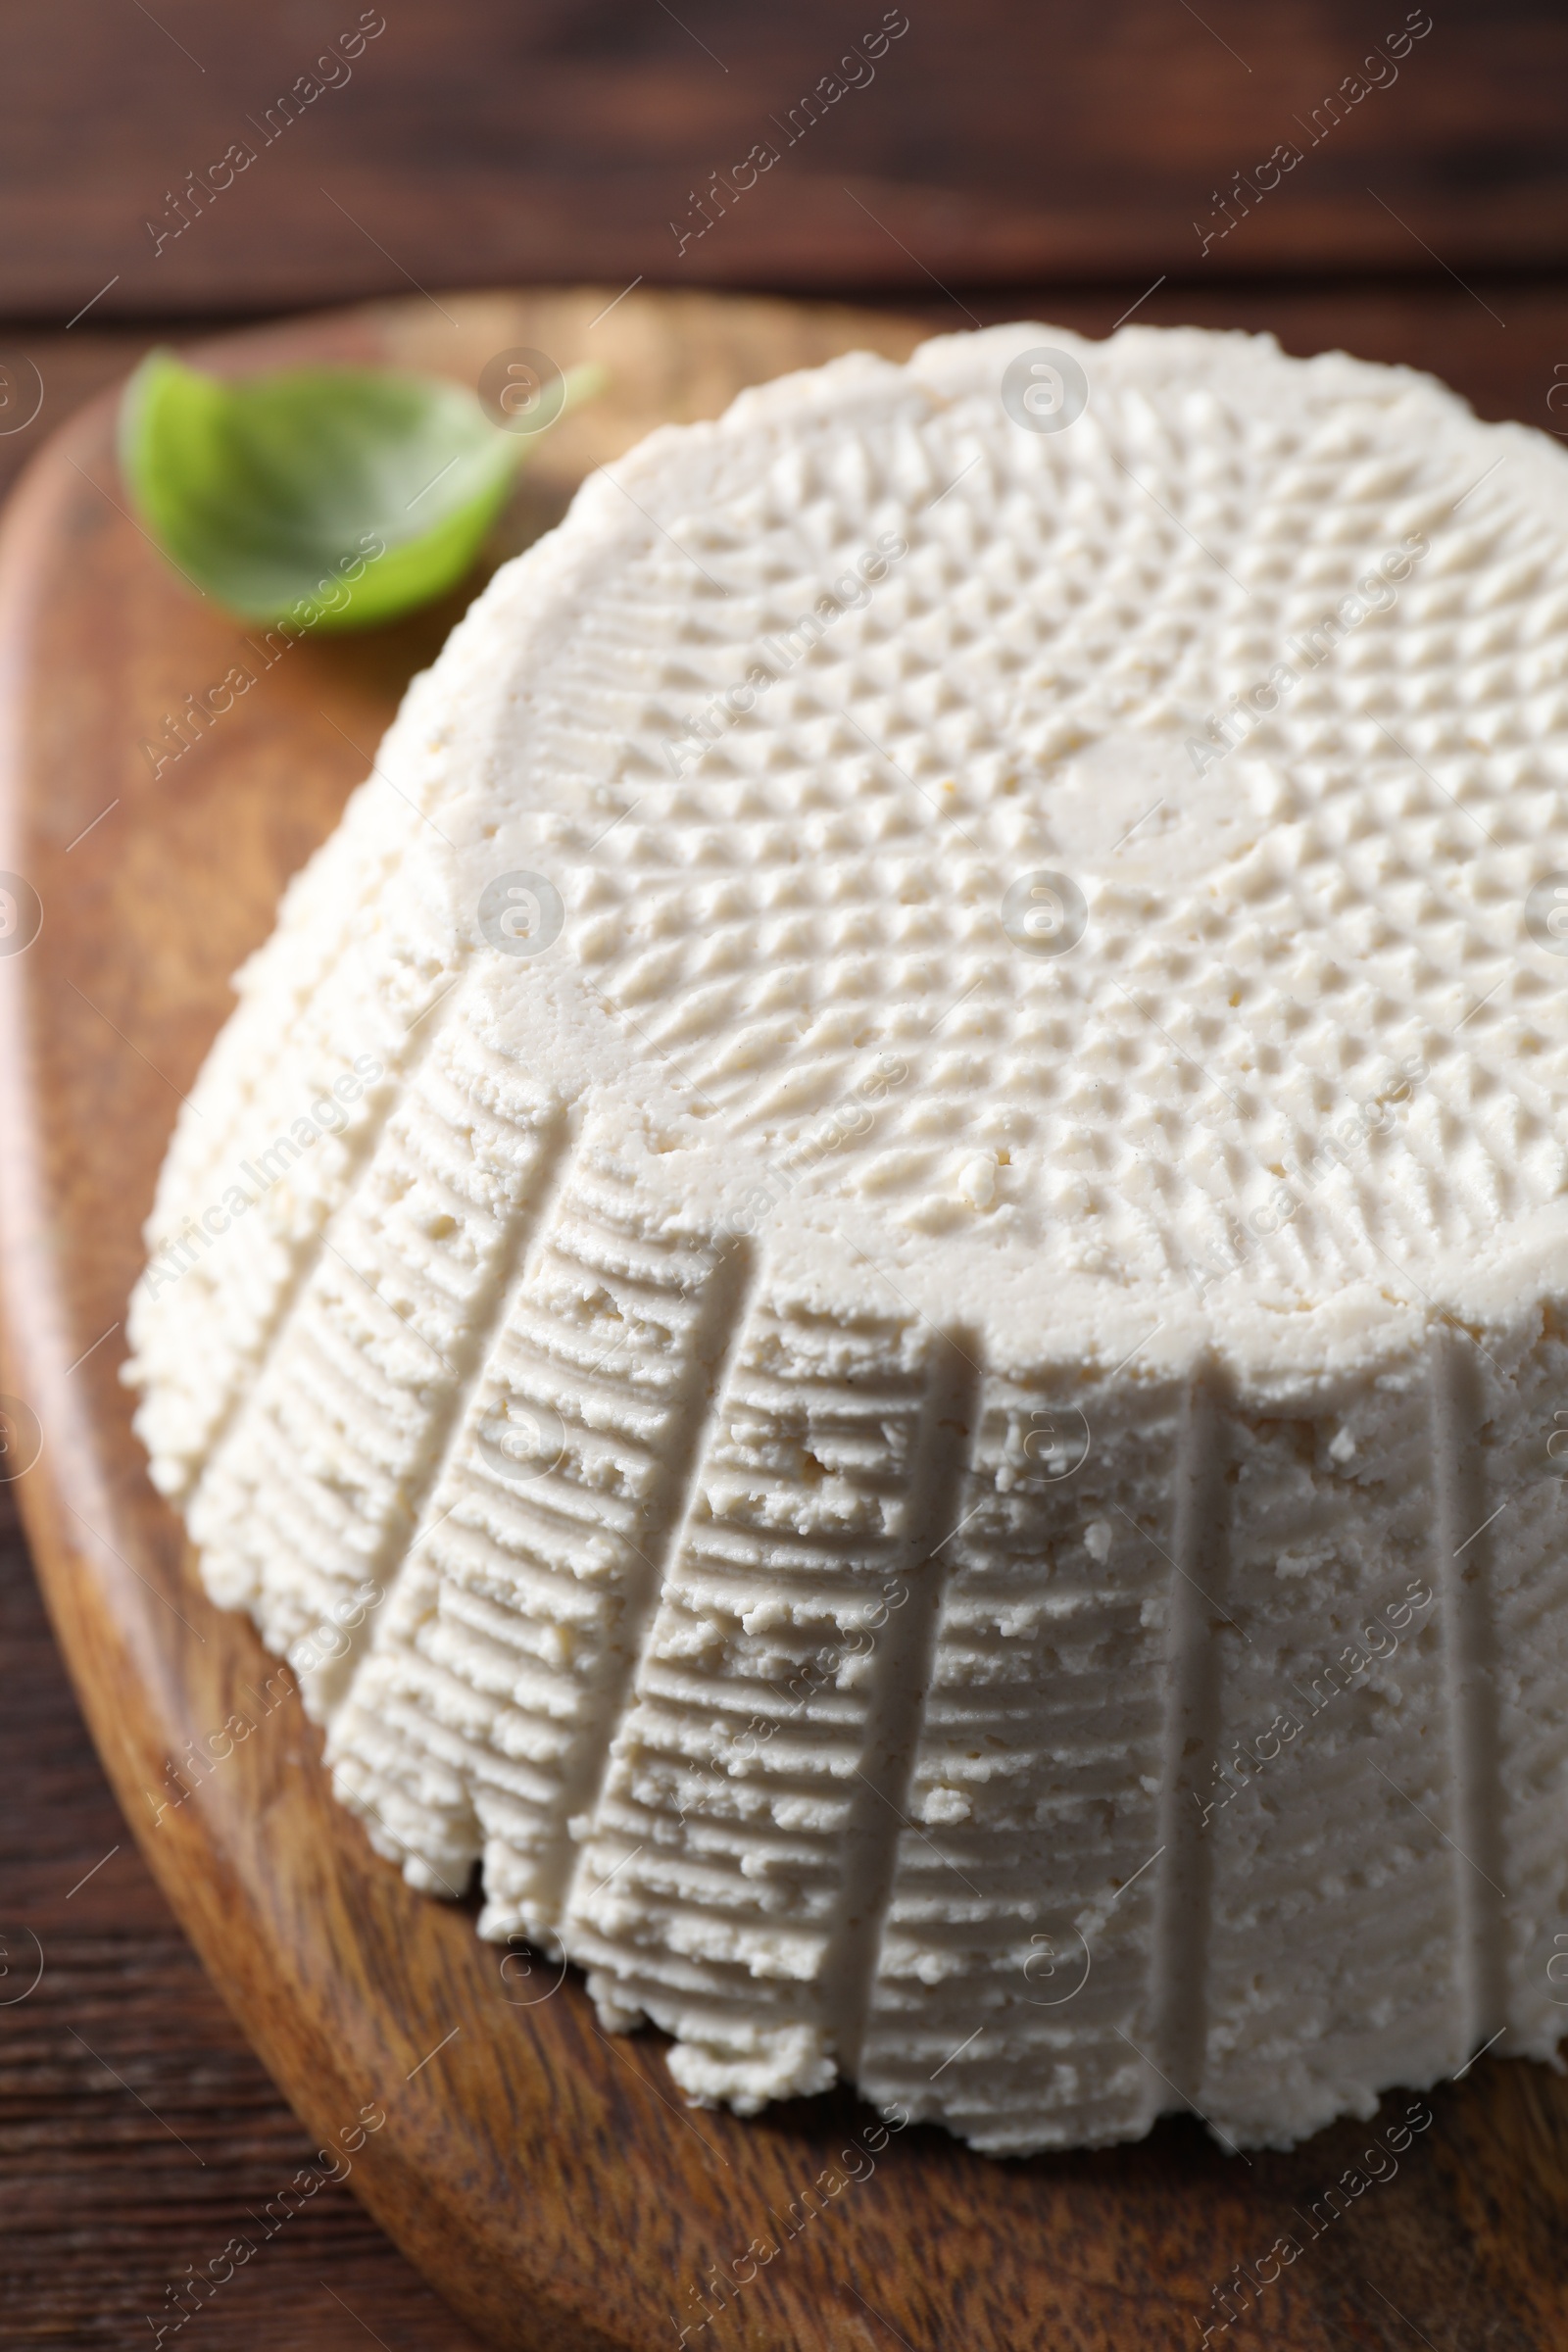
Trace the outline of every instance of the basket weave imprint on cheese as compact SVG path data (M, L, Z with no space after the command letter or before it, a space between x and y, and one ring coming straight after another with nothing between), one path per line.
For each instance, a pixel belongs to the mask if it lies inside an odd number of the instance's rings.
M457 1894L481 1866L486 1936L526 1936L583 1964L606 2019L664 2026L686 2093L742 2109L848 2078L997 2153L1128 2136L1189 2100L1230 2140L1288 2142L1396 2082L1426 2085L1501 2031L1500 2054L1548 2054L1561 2027L1551 1958L1568 1932L1565 1504L1568 1059L1568 461L1542 435L1485 426L1430 380L1334 356L1296 364L1266 339L1128 328L1102 346L1031 325L931 343L904 369L862 356L746 394L717 424L664 430L585 485L564 526L499 575L408 701L340 830L294 883L171 1146L131 1318L139 1424L159 1485L184 1507L211 1590L295 1661L345 1800L417 1886ZM1044 347L1082 368L1087 405L1048 431L1003 400L1004 371Z

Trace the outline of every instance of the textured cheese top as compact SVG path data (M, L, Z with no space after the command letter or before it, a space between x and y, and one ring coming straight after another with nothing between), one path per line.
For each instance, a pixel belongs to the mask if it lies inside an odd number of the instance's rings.
M1226 1706L1203 1645L1230 1639L1250 1535L1220 1494L1245 1412L1313 1427L1311 1481L1258 1555L1316 1573L1336 1510L1361 1532L1311 1600L1319 1650L1333 1610L1425 1560L1426 1396L1444 1329L1491 1327L1560 1283L1568 1238L1568 460L1542 435L1483 425L1430 379L1335 356L1288 362L1269 338L1127 328L1102 346L1031 325L929 343L903 368L860 355L744 395L718 423L662 431L585 484L564 526L498 576L407 704L337 835L297 881L173 1140L130 1325L153 1476L186 1503L211 1586L291 1653L331 1732L341 1789L420 1884L457 1889L482 1854L492 1933L560 1934L612 2015L669 2024L689 2090L747 2103L849 2072L886 2086L920 2040L1003 2005L1055 2053L1035 2089L1014 2049L899 2090L992 2146L1114 2135L1210 2078L1217 2011L1189 1995L1213 1864L1181 1811L1185 1709L1211 1743ZM1238 2133L1286 2135L1449 2053L1446 2027L1305 2070L1287 2092L1245 2065L1207 2096ZM919 1882L928 1830L980 1819L979 1783L1006 1796L958 1878ZM1074 1936L1096 1955L1096 1994L1055 2016L1027 1968ZM1429 1618L1429 1696L1468 1755L1466 1680ZM1065 2089L1061 2055L1092 2015L1104 2082ZM967 1726L935 1754L931 1695L948 1689ZM983 1695L1040 1681L1038 1721ZM1472 2023L1501 1962L1465 1962ZM1140 2074L1143 2032L1170 2063Z

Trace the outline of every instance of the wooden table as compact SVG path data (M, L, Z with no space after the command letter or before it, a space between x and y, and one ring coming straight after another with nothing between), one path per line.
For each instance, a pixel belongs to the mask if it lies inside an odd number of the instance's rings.
M3 1923L0 2037L0 2341L9 2346L151 2344L147 2315L167 2315L166 2290L237 2230L310 2158L311 2149L180 1934L136 1850L88 1742L49 1632L9 1499L0 1498L0 1784L26 1800L7 1807L0 1847ZM416 2278L344 2187L326 2187L269 2247L266 2270L238 2272L226 2310L227 2342L248 2352L332 2352L379 2337L395 2352L474 2352L474 2339Z
M1318 0L1262 22L1238 0L1126 0L1040 9L1027 0L907 0L907 27L875 59L875 79L798 111L883 10L806 1L791 11L620 0L584 12L483 0L400 0L340 80L272 124L269 111L360 12L217 10L186 0L116 9L67 0L49 11L15 12L0 48L0 356L24 351L44 378L38 419L0 438L0 491L45 433L160 337L320 300L516 278L744 284L849 293L925 315L938 332L1030 314L1102 335L1130 309L1145 321L1271 327L1298 353L1333 345L1435 369L1492 416L1568 431L1568 15L1523 5L1435 5L1431 27L1386 70L1360 64L1408 14ZM173 1926L102 1779L55 1653L5 1491L0 1487L0 1784L8 1792L0 1859L0 2346L135 2344L183 2272L304 2162L308 2145ZM226 2304L225 2339L248 2352L454 2348L472 2344L342 2188L324 2192ZM721 192L759 140L779 158L742 202ZM227 191L197 195L233 140L256 156ZM1254 169L1290 140L1301 159L1268 190Z

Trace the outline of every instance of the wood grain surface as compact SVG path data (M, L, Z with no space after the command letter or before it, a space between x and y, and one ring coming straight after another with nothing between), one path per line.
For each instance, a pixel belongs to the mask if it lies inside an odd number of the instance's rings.
M152 2340L147 2318L167 2315L169 2290L240 2233L315 2153L204 1972L140 1856L85 1734L26 1559L11 1488L0 1485L0 1647L6 1702L0 1708L0 1786L25 1794L0 1811L0 2344L26 2352L47 2344L118 2349ZM217 2305L205 2340L259 2352L361 2352L376 2336L394 2352L476 2352L476 2339L418 2278L353 2196L352 2179L318 2190Z
M713 0L597 0L592 8L546 0L295 0L287 9L55 0L49 8L7 8L0 32L0 315L43 319L230 313L451 284L573 279L844 290L1017 287L1083 279L1215 279L1377 270L1422 280L1561 267L1568 244L1568 13L1548 0L1301 1L1262 10L1243 0L797 0L787 9ZM365 19L385 28L353 45ZM1282 146L1300 160L1270 172Z
M346 2183L485 2341L542 2352L620 2352L681 2341L723 2348L1025 2352L1197 2344L1228 2279L1254 2309L1233 2333L1285 2348L1471 2342L1542 2352L1568 2338L1568 2085L1544 2069L1490 2060L1418 2105L1422 2128L1393 2155L1387 2132L1409 2104L1396 2093L1371 2124L1343 2123L1290 2155L1226 2156L1190 2121L1167 2123L1140 2146L999 2165L924 2129L878 2140L874 2115L846 2096L781 2107L749 2124L681 2107L653 2035L604 2037L576 1981L476 1940L473 1909L414 1896L333 1803L288 1673L205 1599L174 1522L147 1487L117 1374L139 1228L174 1109L227 1005L226 974L270 927L278 887L334 820L406 679L439 645L457 603L373 638L300 643L184 757L153 776L141 743L234 660L240 632L166 570L124 512L101 403L44 451L11 503L0 547L0 869L24 874L42 899L43 928L26 953L0 957L0 1198L8 1343L1 1387L38 1416L42 1454L15 1483L62 1642L126 1819L217 1985L309 2128L312 2155L269 2137L257 2168L294 2161L238 2230L219 2205L185 2257L199 2271L238 2265L192 2303L186 2340L263 2344L244 2315ZM557 515L574 478L661 416L710 414L740 384L860 341L902 351L918 330L890 317L637 293L590 327L608 294L456 299L450 326L421 299L233 338L213 357L240 368L309 353L390 357L466 376L509 344L609 360L618 391L544 444L502 541L513 546ZM82 1984L67 2026L92 2045L87 2082L144 2099L146 2054L112 2034L113 1990ZM173 2112L161 2162L200 2172L203 2151ZM1268 2249L1288 2232L1302 2252L1269 2279ZM424 2343L414 2307L386 2343ZM205 2013L193 2007L188 2049L199 2066Z

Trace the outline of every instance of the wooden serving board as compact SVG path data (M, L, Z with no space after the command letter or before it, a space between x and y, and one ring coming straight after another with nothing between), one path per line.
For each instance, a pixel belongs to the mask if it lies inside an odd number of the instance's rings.
M142 1222L175 1109L229 1004L226 976L269 930L281 885L333 824L412 672L433 657L463 599L379 635L300 642L180 758L153 770L166 717L225 677L243 633L165 566L124 510L108 401L83 413L40 454L0 531L0 871L23 875L42 904L42 930L24 954L0 954L0 1207L12 1433L38 1424L42 1453L17 1484L53 1616L89 1721L131 1826L208 1969L321 2148L351 2151L351 2183L400 2245L487 2341L531 2352L642 2352L682 2341L736 2352L1035 2352L1195 2344L1225 2314L1213 2291L1250 2272L1225 2336L1309 2352L1352 2344L1555 2347L1568 2340L1568 2083L1542 2068L1488 2059L1430 2098L1430 2121L1397 2155L1364 2155L1409 2103L1396 2093L1372 2125L1341 2124L1290 2155L1227 2156L1185 2119L1133 2147L998 2164L929 2129L880 2138L873 2113L845 2095L776 2108L753 2123L683 2108L654 2034L607 2039L576 1979L477 1940L473 1909L413 1894L331 1799L318 1734L247 1623L208 1603L174 1517L149 1489L118 1371ZM501 535L510 549L557 518L580 475L662 420L714 415L740 386L861 344L902 356L921 330L896 318L751 300L607 292L421 297L225 338L199 355L235 371L311 358L391 361L473 380L486 358L514 345L611 366L613 391L542 443ZM202 2341L224 2340L220 2284ZM364 2110L386 2121L357 2144Z

